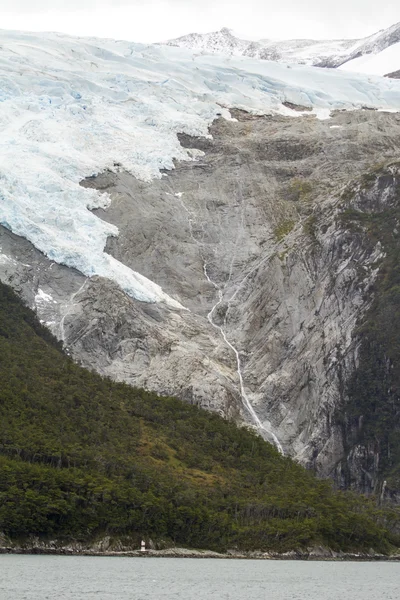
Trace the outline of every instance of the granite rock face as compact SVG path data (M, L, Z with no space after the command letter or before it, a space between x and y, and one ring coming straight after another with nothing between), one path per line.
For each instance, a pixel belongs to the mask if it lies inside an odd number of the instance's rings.
M196 162L175 164L176 168L151 183L140 182L127 173L106 172L81 184L108 192L112 199L109 209L95 211L98 217L119 226L119 237L109 239L107 251L117 259L157 283L188 310L179 311L160 304L145 304L130 298L109 281L99 278L86 279L76 271L51 263L28 243L4 230L0 231L0 277L18 290L79 362L113 378L177 397L256 427L265 438L282 446L283 450L324 476L332 476L344 452L342 430L336 425L335 412L342 402L346 381L357 365L358 341L352 334L371 303L373 286L384 250L379 243L372 247L361 236L347 230L339 215L349 206L343 200L348 184L380 163L398 159L400 143L400 115L366 110L335 113L331 119L321 122L312 117L256 117L234 110L235 123L220 119L211 127L212 140L180 136L181 144L204 152Z
M396 79L400 79L400 70L396 70L398 71L395 71L385 75L385 77Z

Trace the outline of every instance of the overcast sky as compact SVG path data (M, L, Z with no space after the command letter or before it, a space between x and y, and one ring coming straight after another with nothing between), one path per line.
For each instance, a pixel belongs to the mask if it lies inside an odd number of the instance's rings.
M229 0L0 0L0 27L4 29L15 29L35 31L58 31L76 35L107 37L143 42L159 41L192 32L206 32L228 27L248 38L282 38L305 37L323 38L362 37L400 21L400 0L307 0L303 2L296 0Z

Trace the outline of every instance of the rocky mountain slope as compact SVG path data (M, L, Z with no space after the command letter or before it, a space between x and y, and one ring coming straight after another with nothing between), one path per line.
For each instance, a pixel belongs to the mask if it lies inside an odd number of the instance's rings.
M400 42L400 22L386 29L363 39L329 40L324 41L303 39L275 41L269 40L249 41L238 38L229 28L224 28L219 31L205 34L198 34L194 33L166 42L167 45L180 47L208 54L224 54L232 56L245 56L260 59L333 68L349 63L349 70L357 71L360 64L359 57L379 55L388 48ZM384 72L373 70L362 72L370 72L374 74L383 75L392 70L389 65Z
M363 362L360 326L368 320L384 269L388 243L396 233L396 222L391 232L372 233L365 224L349 222L351 211L380 215L383 205L397 203L400 114L400 88L398 82L333 72L283 66L242 59L237 63L214 57L202 61L181 50L137 47L124 43L47 38L45 53L38 52L38 41L14 39L6 73L9 83L16 64L30 95L9 85L3 107L7 127L2 138L13 160L3 164L0 241L0 278L12 285L79 362L111 378L177 397L254 427L263 437L322 476L334 477L338 484L369 492L382 490L383 482L396 468L397 455L381 431L369 431L365 440L361 435L372 411L352 394L352 382ZM46 74L40 82L25 75L39 61ZM389 394L387 406L397 414L397 395ZM384 490L397 493L394 475ZM398 369L397 355L391 357L394 370ZM395 436L398 421L390 416Z
M374 297L374 285L384 253L379 235L374 244L350 229L342 216L351 208L364 209L359 199L347 200L345 185L359 174L362 182L378 162L378 154L369 146L375 137L380 159L390 162L398 156L397 131L400 123L397 116L366 114L336 115L331 126L314 120L298 121L252 119L235 112L240 122L229 125L220 121L212 129L214 141L205 145L193 139L181 138L182 144L201 147L206 156L194 166L180 165L156 186L139 185L128 175L105 174L84 184L107 189L113 199L111 207L99 216L120 226L120 236L109 242L108 252L128 265L140 265L140 271L153 276L170 293L178 293L196 317L197 327L189 345L185 330L180 326L180 338L164 355L153 358L147 342L140 348L119 348L116 357L109 356L106 372L125 379L135 372L135 381L152 389L178 394L187 400L255 422L245 405L249 401L263 427L266 438L279 444L288 453L325 476L342 476L335 470L348 450L349 439L342 429L338 411L346 413L346 386L356 368L361 344L356 333ZM93 343L98 354L97 333L85 325L93 316L89 294L83 319L76 318L70 334L75 354L93 364ZM363 467L349 459L347 480L341 483L371 492L379 482L379 469L369 466L370 480L365 481ZM381 195L397 197L396 179L377 191L371 210L380 212ZM163 204L170 198L176 198L178 212ZM208 331L209 340L200 341L203 329ZM102 306L103 313L110 315L111 305ZM156 253L148 238L157 239ZM206 325L207 314L216 331ZM199 349L205 351L207 359L198 356ZM105 328L105 333L116 326L110 323ZM233 141L235 153L229 152Z

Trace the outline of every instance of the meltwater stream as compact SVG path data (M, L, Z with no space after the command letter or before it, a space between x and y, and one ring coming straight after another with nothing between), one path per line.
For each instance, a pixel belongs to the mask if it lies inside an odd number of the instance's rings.
M213 314L223 300L223 293L219 287L209 276L207 269L207 263L204 263L203 269L207 281L216 289L218 296L218 300L206 317L212 326L220 332L226 344L235 354L237 366L237 371L240 387L240 392L243 404L249 413L257 429L262 434L266 435L262 437L267 437L268 441L272 440L281 454L284 454L283 448L278 439L271 429L266 428L261 422L252 405L245 391L241 366L240 354L234 345L228 340L223 327L216 324L213 319Z
M284 454L283 448L279 440L272 430L263 424L256 413L245 390L242 372L241 361L239 352L235 346L229 341L223 327L215 323L213 317L216 310L223 300L223 292L216 282L212 280L209 274L207 262L204 258L203 253L203 243L196 238L193 232L193 221L197 218L197 214L189 209L186 205L183 199L183 193L176 193L172 194L167 192L167 195L175 197L183 209L187 217L189 232L191 239L200 249L200 255L203 261L203 269L204 275L209 284L213 286L217 294L217 301L208 314L207 318L212 327L220 333L225 343L235 355L237 367L237 372L239 383L239 389L242 402L245 408L249 414L256 428L263 438L268 441L273 442L281 454ZM204 234L204 227L202 224L201 228Z

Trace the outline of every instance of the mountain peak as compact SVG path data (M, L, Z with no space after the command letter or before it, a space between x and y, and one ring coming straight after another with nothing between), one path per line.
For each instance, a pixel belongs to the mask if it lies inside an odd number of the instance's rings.
M223 27L222 29L221 27L220 33L224 34L223 35L235 37L232 34L232 29L226 28L228 27Z
M400 23L397 23L366 38L361 39L325 40L300 39L273 41L266 39L255 41L246 40L236 36L232 29L225 27L218 31L203 34L193 33L168 41L166 45L181 47L201 52L207 54L219 54L233 56L246 56L251 58L281 62L303 64L315 66L335 68L367 54L377 54L394 45L400 43ZM400 64L400 55L399 58L399 65L395 64L392 70L396 70ZM379 74L388 73L389 69Z

